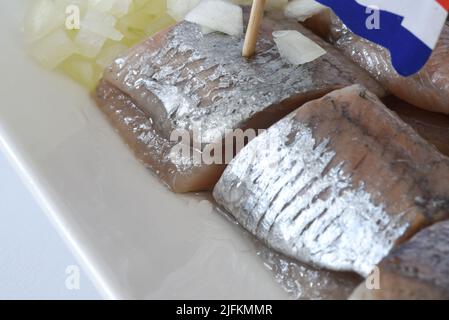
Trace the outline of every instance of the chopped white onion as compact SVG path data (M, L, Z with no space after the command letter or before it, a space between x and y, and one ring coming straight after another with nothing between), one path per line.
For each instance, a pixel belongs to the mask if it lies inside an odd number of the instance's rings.
M94 89L102 75L102 71L118 55L145 38L173 24L173 20L166 12L166 0L29 0L30 6L24 20L24 29L30 55L42 65L47 68L52 69L57 68L90 90Z
M34 42L39 40L43 38L48 35L62 25L65 20L63 13L55 4L52 0L39 0L34 2L28 13L24 22L24 26L26 35L29 42Z
M30 49L33 56L41 65L47 68L52 69L59 65L64 60L72 55L77 52L77 49L73 42L62 29L58 29L45 37L36 42L32 45Z
M313 0L294 0L289 2L284 11L285 15L290 18L294 18L302 22L328 8Z
M202 0L167 0L167 13L173 18L177 21L182 21L189 12L198 5L201 1Z
M201 31L203 35L209 34L214 32L216 31L207 27L201 26Z
M118 18L125 16L128 12L132 2L132 0L116 0L110 11L111 14Z
M96 62L99 66L103 68L103 69L110 65L118 56L127 50L126 46L120 43L114 43L104 48L103 49L97 57Z
M81 28L77 34L74 43L77 47L78 53L84 56L89 58L93 58L97 56L106 42L107 38L103 36L93 32L87 29Z
M81 30L87 30L109 39L119 41L124 37L120 32L115 29L115 26L117 22L116 18L110 14L104 12L100 12L95 10L89 10L86 14L84 18L81 22Z
M88 0L88 8L91 9L102 12L106 13L110 13L116 17L121 17L125 15L127 13L132 2L132 0Z
M243 11L241 7L235 4L222 0L206 0L199 3L193 10L189 12L185 18L188 22L196 23L203 27L216 31L218 31L233 36L241 36L243 33Z
M115 2L115 0L88 0L88 8L91 9L95 9L102 12L109 12L113 6Z
M278 48L280 55L290 63L294 65L301 65L315 60L325 54L326 54L326 51L314 42L299 32L295 30L283 30L273 32L273 37L276 44Z
M208 1L206 0L167 0L167 13L177 21L182 21L190 11L194 9L201 1ZM266 5L266 10L283 10L286 6L289 0L267 0ZM231 2L238 5L251 5L253 2L253 0L222 0L227 2Z

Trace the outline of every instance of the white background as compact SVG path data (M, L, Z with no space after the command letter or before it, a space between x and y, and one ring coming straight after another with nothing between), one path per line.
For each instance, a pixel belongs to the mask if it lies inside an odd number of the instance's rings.
M78 264L75 259L43 212L38 206L15 172L0 150L0 299L97 299L101 298L83 271L80 274L80 290L67 290L66 285L66 267Z

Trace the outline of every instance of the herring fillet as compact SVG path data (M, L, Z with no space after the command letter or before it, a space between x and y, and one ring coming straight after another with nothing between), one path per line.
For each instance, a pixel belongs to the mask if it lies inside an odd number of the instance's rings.
M449 160L424 140L395 114L384 106L376 96L359 86L353 86L330 93L323 98L303 105L299 110L280 121L247 145L228 166L213 192L215 200L228 211L248 230L276 250L304 262L338 271L353 271L366 276L381 259L387 255L394 245L408 238L422 227L449 216Z
M315 268L307 264L302 263L275 251L259 241L255 241L257 254L265 265L273 275L276 280L289 294L292 298L302 300L346 300L354 291L363 280L363 278L354 273L337 272L320 268Z
M386 95L383 87L361 68L357 66L331 46L293 20L277 20L266 16L263 23L261 35L258 40L257 55L251 59L240 57L243 39L216 33L203 35L199 26L185 21L163 31L132 49L124 55L116 59L105 71L102 83L110 85L126 95L151 122L157 136L173 148L170 136L175 131L197 132L203 146L210 144L221 146L226 130L244 129L265 129L304 103L322 96L330 91L356 83L363 84L380 96ZM173 191L181 192L212 190L224 166L193 163L191 157L178 156L166 169L163 165L154 170ZM272 38L272 31L287 28L297 30L316 42L326 50L326 54L314 61L300 66L292 66L280 57ZM160 153L148 151L143 160L150 167L159 162ZM125 139L132 147L140 137L127 135ZM106 103L99 93L96 98L99 104ZM108 117L119 117L110 113Z
M418 107L431 111L449 114L449 24L446 22L438 43L430 59L421 71L411 77L402 77L393 68L388 50L374 43L360 37L352 33L332 11L326 10L306 21L305 25L317 34L332 43L348 57L368 71L394 95Z
M158 125L162 135L168 139L171 130L200 128L203 141L210 142L222 138L225 129L231 129L239 127L256 127L259 122L263 123L262 129L276 121L272 119L277 112L285 115L308 100L338 88L355 83L363 84L379 96L385 96L384 89L364 71L344 57L339 52L293 20L275 21L267 17L263 23L257 54L251 60L241 57L242 38L237 38L217 33L203 35L199 26L185 21L134 48L124 57L117 59L105 72L104 79L129 95ZM300 66L290 65L280 57L272 37L272 32L281 28L290 28L299 31L322 46L329 53L314 61Z
M393 96L390 96L383 99L382 100L387 107L397 113L401 119L412 127L421 136L426 140L433 145L442 153L447 156L449 156L449 115L431 112L415 107L412 105Z
M410 240L392 251L379 265L379 281L380 287L376 290L369 290L363 282L352 295L350 299L415 299L423 300L430 299L446 300L449 299L449 222L445 221L434 225L421 231Z
M159 176L160 179L178 190L183 190L208 188L208 186L218 180L224 167L220 165L205 165L201 166L188 165L184 165L177 160L176 156L170 152L174 144L162 138L155 129L153 121L124 93L105 81L101 81L98 86L94 97L100 110L104 113L109 121L125 142L133 151L137 159Z

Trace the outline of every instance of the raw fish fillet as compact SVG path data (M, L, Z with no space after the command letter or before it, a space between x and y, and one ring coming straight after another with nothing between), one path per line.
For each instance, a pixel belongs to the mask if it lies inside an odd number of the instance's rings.
M363 279L359 275L352 273L338 272L315 268L309 265L294 260L275 251L260 242L257 246L257 254L261 259L266 267L271 271L275 279L289 294L292 298L302 300L344 300L348 299Z
M155 130L153 121L136 105L130 97L105 81L101 81L97 88L95 99L100 110L105 114L110 122L126 143L131 148L138 159L159 176L161 180L165 182L176 191L180 191L196 189L207 189L211 185L215 184L224 169L224 166L216 165L210 165L196 166L190 163L183 163L183 159L178 157L178 154L173 154L171 151L173 144L160 136Z
M417 108L393 96L383 99L384 104L389 108L397 113L402 120L411 126L426 140L435 146L439 151L449 157L449 116L443 114L431 112Z
M345 26L337 16L330 11L325 11L308 20L305 25L313 31L335 45L339 49L348 57L368 71L394 95L414 105L427 110L449 114L449 24L446 23L437 46L425 67L416 75L409 77L403 77L396 73L391 63L390 55L387 49L355 35Z
M385 95L384 89L365 71L345 57L336 49L294 21L286 19L278 21L266 17L258 44L256 57L248 60L241 57L242 39L216 33L203 35L199 26L185 21L160 33L132 49L125 55L116 59L114 63L106 69L103 81L98 90L97 101L117 126L126 128L127 135L123 137L133 149L137 145L147 149L144 156L139 157L159 175L173 191L182 192L211 190L225 166L219 165L206 165L193 161L192 157L179 155L177 159L168 161L160 158L162 153L167 155L169 151L161 151L153 146L143 147L158 139L168 150L175 145L170 138L173 132L187 131L191 137L196 133L197 140L202 143L193 150L201 155L206 145L217 146L211 149L221 149L226 130L245 129L263 129L269 126L306 102L319 97L335 89L356 83L363 84L381 96ZM272 31L281 29L295 29L314 40L328 52L313 62L298 66L290 65L280 57L272 38ZM110 85L121 91L135 108L140 110L140 116L151 122L151 130L143 131L135 126L141 123L125 123L120 114L111 112L103 90L105 85ZM120 106L120 110L127 110L130 106ZM135 153L142 154L142 149L138 148ZM147 140L146 133L153 137ZM231 160L235 151L231 150Z
M322 98L303 105L299 110L280 121L247 145L229 165L214 189L213 198L248 230L271 247L302 262L339 271L354 271L362 275L368 275L377 263L388 254L395 245L407 239L420 229L434 222L449 217L449 160L422 138L393 112L386 108L375 95L360 86L352 86L331 93Z
M380 263L379 268L379 280L380 288L377 290L370 290L363 282L353 294L351 299L416 299L420 300L429 299L433 300L438 299L445 300L449 299L449 222L442 222L426 229L420 232L406 243L393 250L391 254Z

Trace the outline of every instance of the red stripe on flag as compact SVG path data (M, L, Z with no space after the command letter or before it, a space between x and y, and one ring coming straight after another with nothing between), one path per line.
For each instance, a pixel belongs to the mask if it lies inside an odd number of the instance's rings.
M447 10L449 10L449 0L436 0L441 6Z

